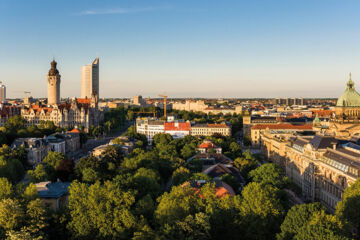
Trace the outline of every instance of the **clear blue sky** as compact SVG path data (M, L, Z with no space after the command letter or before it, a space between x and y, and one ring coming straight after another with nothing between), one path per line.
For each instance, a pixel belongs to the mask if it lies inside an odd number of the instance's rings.
M220 0L180 0L174 1L130 0L0 0L0 79L7 85L9 98L23 96L22 91L31 91L34 97L46 96L46 74L50 67L50 62L55 56L62 77L61 92L62 97L80 96L81 66L90 63L96 56L100 56L100 97L127 97L135 95L154 96L165 91L173 97L337 97L343 92L350 70L358 90L360 90L360 1L356 0Z

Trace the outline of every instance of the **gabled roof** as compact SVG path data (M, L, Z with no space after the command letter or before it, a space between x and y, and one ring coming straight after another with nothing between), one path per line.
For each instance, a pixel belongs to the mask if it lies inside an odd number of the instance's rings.
M218 148L218 146L213 143L209 140L204 140L199 146L199 148L211 149L212 148Z
M70 185L70 183L68 182L52 182L54 183L47 181L49 182L43 182L37 183L35 184L40 198L59 198L64 195L68 194L68 188Z
M220 176L227 174L228 174L232 176L240 183L245 183L245 182L239 171L239 170L232 166L227 166L221 163L218 163L214 165L209 167L202 172L212 178L222 177Z
M339 142L334 137L328 136L315 135L313 139L311 139L309 143L316 149L325 149L329 147L332 147L333 144L337 144Z

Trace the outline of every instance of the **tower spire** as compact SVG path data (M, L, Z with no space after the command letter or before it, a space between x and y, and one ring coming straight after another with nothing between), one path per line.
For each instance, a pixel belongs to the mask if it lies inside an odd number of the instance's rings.
M350 89L354 89L354 82L352 80L351 75L351 71L349 74L349 80L347 84L347 88Z

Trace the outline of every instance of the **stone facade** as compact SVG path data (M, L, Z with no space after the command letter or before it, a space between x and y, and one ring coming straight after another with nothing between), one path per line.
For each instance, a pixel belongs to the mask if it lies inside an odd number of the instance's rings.
M262 152L271 161L282 166L285 171L287 176L302 190L302 198L306 201L318 201L325 205L329 211L334 211L337 203L341 200L345 188L354 183L359 176L360 166L360 146L350 142L344 144L337 139L331 136L318 135L305 137L295 136L272 135L263 133Z
M35 166L41 163L43 160L47 155L50 150L50 146L47 141L46 138L20 138L18 139L17 139L12 143L11 148L17 148L23 146L24 146L27 151L27 160L29 165L31 166Z
M78 99L74 98L70 103L63 103L58 105L54 105L49 107L40 105L33 105L29 107L24 107L21 111L21 115L27 122L27 126L40 124L40 121L51 121L58 127L66 127L70 128L79 127L83 127L87 131L93 125L97 126L103 121L104 115L102 111L97 108L96 99L92 98L93 99Z

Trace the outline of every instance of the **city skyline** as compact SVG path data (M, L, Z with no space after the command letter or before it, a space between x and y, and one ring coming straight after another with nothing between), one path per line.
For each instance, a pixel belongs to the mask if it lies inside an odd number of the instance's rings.
M62 97L80 97L81 81L81 66L87 64L97 57L102 58L101 83L101 97L129 97L136 95L155 97L158 93L165 92L171 97L235 97L239 98L258 97L338 97L347 81L349 72L352 72L356 90L360 85L360 74L358 70L360 59L357 28L359 3L355 1L288 1L224 1L220 3L213 1L183 1L179 2L151 1L107 1L106 3L94 1L81 1L74 3L67 1L59 3L39 0L35 2L5 0L0 3L0 20L5 23L0 29L1 38L0 64L2 68L0 79L7 88L8 98L23 97L23 91L30 91L34 97L46 97L46 76L51 59L55 57L62 76Z

